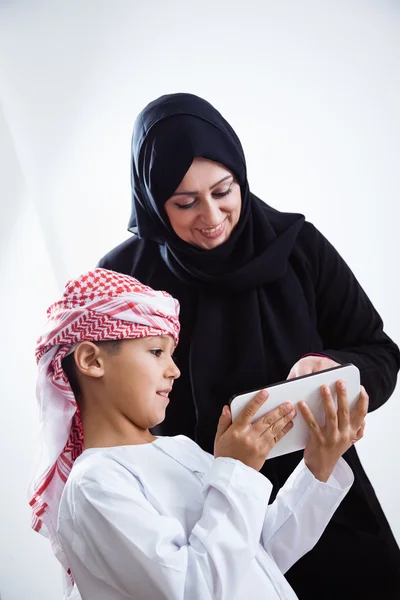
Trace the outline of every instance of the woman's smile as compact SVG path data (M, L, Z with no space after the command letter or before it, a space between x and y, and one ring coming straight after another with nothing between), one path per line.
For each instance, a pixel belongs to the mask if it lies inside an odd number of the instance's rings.
M171 225L176 235L189 244L206 250L212 249L226 242L230 237L240 218L241 206L241 190L232 172L223 165L203 158L195 158L193 162L175 193L165 202L165 210Z
M224 233L227 217L225 217L223 221L221 223L214 227L208 228L197 228L200 233L205 237L209 239L215 239L222 235Z

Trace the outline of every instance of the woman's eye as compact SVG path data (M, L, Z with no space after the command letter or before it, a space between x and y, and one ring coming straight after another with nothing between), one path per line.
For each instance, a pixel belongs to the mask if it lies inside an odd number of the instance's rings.
M163 351L161 350L163 349L153 349L150 351L154 356L159 357L161 357Z
M212 193L213 197L219 199L224 197L228 195L232 192L232 186L230 186L226 191L220 192L214 192ZM197 200L198 199L194 199L191 203L187 204L183 204L175 203L178 209L183 210L187 210L191 208L196 204Z
M230 187L229 189L223 192L215 192L213 193L214 197L219 198L225 197L226 196L232 192L232 188Z
M188 204L183 204L183 205L176 203L176 205L179 209L184 210L192 208L196 202L195 199L192 203Z

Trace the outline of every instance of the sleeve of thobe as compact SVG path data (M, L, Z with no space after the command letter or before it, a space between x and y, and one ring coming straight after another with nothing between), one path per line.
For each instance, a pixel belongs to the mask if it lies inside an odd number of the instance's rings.
M217 458L213 463L204 486L204 503L201 517L187 537L180 522L175 518L160 514L147 499L139 481L116 464L110 478L103 470L99 479L86 476L75 482L69 504L75 508L70 527L64 522L59 530L60 540L81 594L85 598L85 588L93 578L102 580L105 586L118 591L121 595L141 600L152 598L174 600L231 600L237 588L258 550L272 486L261 474L233 459ZM189 504L190 497L180 501ZM183 488L178 494L186 493Z
M280 569L283 574L298 560L314 546L317 542L338 506L349 490L354 480L353 473L342 457L336 465L332 475L326 483L317 480L302 461L288 479L283 488L279 491L274 503L269 506L262 531L261 543Z

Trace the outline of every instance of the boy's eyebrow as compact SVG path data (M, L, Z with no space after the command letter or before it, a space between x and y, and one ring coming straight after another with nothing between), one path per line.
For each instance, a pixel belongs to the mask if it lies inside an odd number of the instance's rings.
M150 340L155 338L160 341L164 342L166 344L165 349L169 351L170 349L174 350L176 346L175 345L173 337L169 335L166 334L162 334L157 336L152 336L149 338ZM155 343L157 342L152 342Z
M174 193L171 197L175 196L188 195L192 196L196 195L200 192L196 191L187 191L185 192L178 192ZM230 178L234 178L232 174L226 176L217 182L212 185L209 189L211 190L213 189L220 184Z
M166 341L173 340L172 336L164 334L159 334L161 335L153 336L149 336L149 341L154 340L154 338L160 339L164 341Z

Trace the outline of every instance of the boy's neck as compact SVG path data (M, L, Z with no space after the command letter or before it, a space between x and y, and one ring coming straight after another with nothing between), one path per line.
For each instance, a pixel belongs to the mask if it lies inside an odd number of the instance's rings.
M137 445L151 443L157 438L147 429L142 429L122 415L115 415L105 414L98 410L89 410L81 409L80 413L82 424L85 449L93 448L112 447L128 445Z

